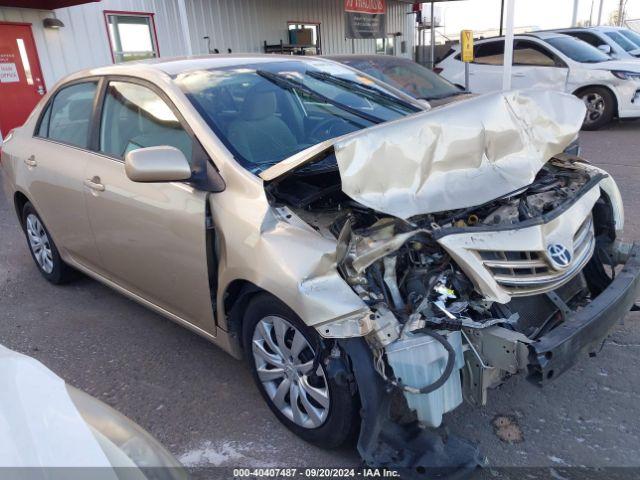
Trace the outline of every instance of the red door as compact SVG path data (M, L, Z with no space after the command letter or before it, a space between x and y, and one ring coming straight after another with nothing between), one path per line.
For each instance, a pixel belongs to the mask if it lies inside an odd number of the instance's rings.
M0 23L0 133L5 137L11 129L22 125L32 110L45 92L45 86L30 25L24 24Z

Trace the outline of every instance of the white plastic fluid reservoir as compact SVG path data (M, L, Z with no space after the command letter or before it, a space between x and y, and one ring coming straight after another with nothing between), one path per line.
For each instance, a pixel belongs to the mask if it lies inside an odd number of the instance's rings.
M420 388L434 383L444 371L449 354L441 344L432 337L424 334L415 334L409 333L406 337L396 341L386 347L387 361L393 369L395 377L405 385ZM443 414L452 410L459 406L463 401L460 370L464 365L461 332L438 332L447 339L455 352L455 362L453 371L442 387L428 394L417 394L404 391L404 395L410 408L416 411L419 421L428 426L437 427L441 425Z

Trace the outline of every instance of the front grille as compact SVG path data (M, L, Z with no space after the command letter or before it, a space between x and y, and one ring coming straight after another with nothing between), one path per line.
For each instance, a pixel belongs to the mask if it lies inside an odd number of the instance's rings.
M483 264L492 274L495 281L508 291L510 295L515 297L533 295L551 291L566 283L578 273L590 259L594 250L595 242L592 218L590 214L579 228L574 237L574 251L571 265L565 270L555 270L548 261L544 252L540 251L477 251Z

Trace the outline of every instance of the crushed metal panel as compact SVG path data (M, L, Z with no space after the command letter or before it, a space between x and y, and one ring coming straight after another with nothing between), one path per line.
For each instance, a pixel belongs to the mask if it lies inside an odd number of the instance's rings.
M585 113L585 106L578 98L558 92L530 90L484 95L428 112L371 128L336 142L335 150L344 192L359 203L376 210L405 219L415 215L469 207L487 202L530 184L537 173L548 160L565 149L576 137L581 127Z

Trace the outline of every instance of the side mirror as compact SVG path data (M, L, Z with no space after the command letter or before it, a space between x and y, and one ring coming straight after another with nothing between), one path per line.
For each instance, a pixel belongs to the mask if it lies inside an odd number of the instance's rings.
M607 44L602 44L604 45L599 45L597 48L604 53L608 55L610 55L612 52L611 46Z
M191 168L183 153L175 147L167 146L157 146L133 150L126 154L125 159L125 171L128 178L135 182L167 182L188 180L192 175Z

